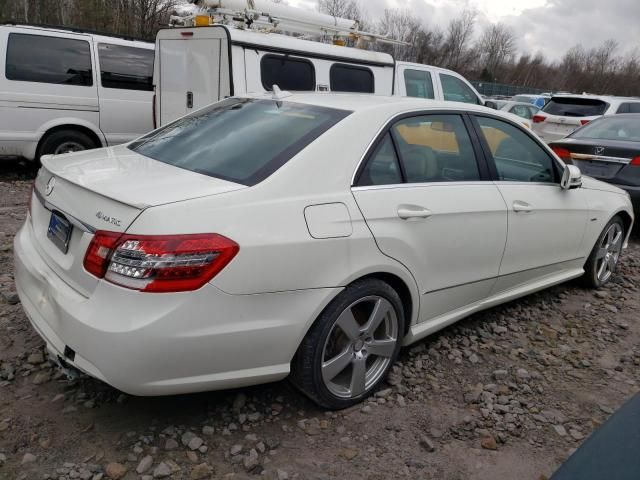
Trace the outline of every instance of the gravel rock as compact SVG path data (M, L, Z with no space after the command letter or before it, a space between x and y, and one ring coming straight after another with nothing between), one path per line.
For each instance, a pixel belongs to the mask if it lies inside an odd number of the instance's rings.
M199 437L195 436L189 441L187 446L192 450L196 450L200 448L204 443L204 441Z
M195 438L197 438L197 437L193 432L189 431L186 431L181 437L181 441L182 445L187 446L188 446L191 441Z
M105 472L108 478L112 480L118 480L124 477L127 472L127 468L123 465L119 463L113 462L108 464L105 468Z
M153 470L153 478L165 478L170 476L172 472L172 471L171 467L167 464L168 463L162 462Z
M153 463L153 457L149 455L143 457L139 463L136 469L137 474L142 474L149 470L151 467Z
M178 442L174 439L170 438L165 442L165 450L169 450L168 451L177 449L179 446Z
M251 471L259 465L259 457L258 453L255 449L251 449L248 454L244 456L243 463L244 467L247 471Z
M201 480L205 479L210 478L212 472L212 468L206 463L202 463L197 465L191 470L190 477L191 480Z
M36 456L30 453L25 453L22 459L21 464L26 464L35 462L37 458Z
M481 440L481 446L483 449L492 450L497 450L497 443L494 437L492 436L487 436Z

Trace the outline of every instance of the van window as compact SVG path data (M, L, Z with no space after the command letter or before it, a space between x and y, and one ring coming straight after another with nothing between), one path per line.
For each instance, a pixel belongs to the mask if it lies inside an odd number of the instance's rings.
M83 86L93 86L93 77L90 48L89 42L75 39L27 34L10 33L8 41L5 70L6 78L10 80Z
M268 91L273 90L273 85L277 85L281 90L308 91L315 91L315 70L313 65L310 61L300 58L292 58L288 56L270 55L265 55L261 61L261 76L263 87Z
M413 97L429 99L434 99L434 93L433 84L430 72L410 69L404 69L404 78L406 90L406 95L409 97Z
M101 43L98 47L101 83L102 87L107 88L150 91L154 90L152 85L154 54L154 50L111 44Z
M264 180L333 126L352 112L342 110L288 102L240 98L231 98L211 105L182 118L131 143L128 148L140 154L174 166L202 174L246 185L254 185Z
M374 78L372 71L368 68L342 64L333 64L330 69L330 87L332 91L347 92L375 93Z
M481 104L480 100L474 92L465 82L454 76L446 74L440 74L440 78L443 92L444 100L449 101L454 101L475 104Z

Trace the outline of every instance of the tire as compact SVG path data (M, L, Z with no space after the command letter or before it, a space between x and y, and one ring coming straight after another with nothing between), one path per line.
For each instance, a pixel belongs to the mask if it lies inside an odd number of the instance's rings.
M76 130L60 130L52 132L46 136L39 147L36 160L39 162L41 156L49 154L60 154L96 148L97 146L94 140L84 133Z
M625 227L623 221L619 216L615 216L610 220L601 233L586 262L584 267L585 273L582 280L585 286L591 288L599 288L603 286L611 279L617 268L623 245L625 236Z
M305 336L293 360L291 380L300 390L320 406L330 409L342 409L357 403L369 396L384 379L398 355L404 334L405 317L400 297L392 287L378 279L369 278L357 281L347 287L328 305Z

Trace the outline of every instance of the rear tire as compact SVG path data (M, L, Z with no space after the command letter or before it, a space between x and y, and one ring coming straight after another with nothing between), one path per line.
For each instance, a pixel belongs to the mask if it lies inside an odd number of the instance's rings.
M601 233L584 267L585 273L582 280L585 286L591 288L600 288L610 281L617 268L623 245L625 236L625 228L623 220L617 215L610 220Z
M38 163L41 156L51 154L61 154L92 149L98 146L92 138L83 132L69 129L70 130L61 130L55 131L47 135L42 142L38 150L37 159Z
M404 334L405 319L401 299L393 288L379 279L370 278L357 281L350 285L328 305L305 336L292 363L292 381L299 389L320 406L331 409L342 409L362 401L371 394L384 379L398 355Z

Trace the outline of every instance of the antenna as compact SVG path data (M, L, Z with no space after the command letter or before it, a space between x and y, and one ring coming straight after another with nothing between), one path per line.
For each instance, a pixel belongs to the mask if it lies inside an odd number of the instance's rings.
M360 30L360 26L358 21L300 9L286 5L273 3L268 0L189 0L190 4L175 10L171 18L171 25L195 26L198 15L209 15L209 23L231 25L240 29L255 30L267 33L278 31L300 34L304 36L320 36L329 35L337 39L354 39L359 46L366 42L376 42L403 45L409 44L395 39L389 36ZM199 19L196 24L201 24Z
M291 96L292 96L292 93L288 91L282 91L275 83L272 87L273 92L272 97L273 100L279 101Z

